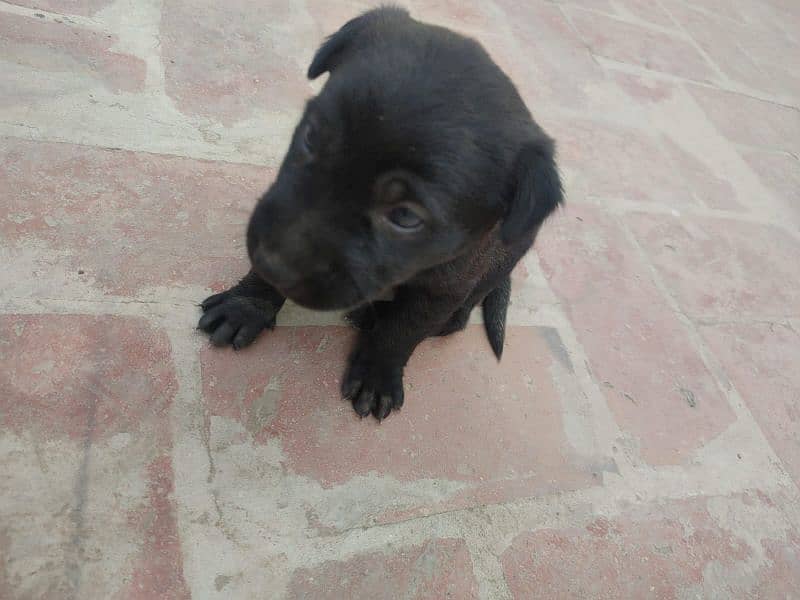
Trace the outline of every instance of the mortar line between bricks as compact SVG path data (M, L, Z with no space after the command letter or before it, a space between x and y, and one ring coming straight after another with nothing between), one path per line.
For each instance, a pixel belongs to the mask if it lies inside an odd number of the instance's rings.
M731 142L731 144L740 154L743 152L754 152L776 156L780 156L790 158L797 161L800 161L800 156L796 153L790 150L766 146L761 146L743 143L741 142Z
M657 215L669 215L677 217L687 215L692 217L722 219L778 228L796 239L800 240L800 231L794 227L786 220L781 221L762 217L757 213L729 211L701 206L688 206L678 209L658 203L641 204L618 196L600 196L588 194L585 201L573 201L578 205L584 204L598 207L614 215L621 216L632 213L637 213Z
M575 450L589 456L602 455L610 455L615 440L621 433L605 397L590 369L588 358L562 302L560 301L550 307L552 313L551 320L572 360L578 390L583 394L591 414L594 427L581 427L583 436L592 436L591 442L592 448L587 452L578 440L572 439L566 420L562 421L569 442ZM546 287L552 297L558 298L543 273L538 253L532 251L526 259L531 275L536 274L542 286ZM564 415L573 414L581 414L581 411L567 405L563 400L564 396L559 394ZM625 472L634 465L627 455L622 455L626 462L621 469ZM531 260L535 265L530 265Z
M713 82L686 78L661 71L654 70L624 62L602 55L595 55L599 64L602 68L627 74L645 76L656 80L679 84L687 84L736 95L771 104L784 108L795 110L800 110L791 100L769 94L762 94L758 91L740 85L735 82L728 80Z
M746 98L777 106L778 107L788 109L792 111L800 113L800 107L790 103L790 102L771 95L759 95L754 91L752 91L748 88L741 87L733 84L728 88L724 88L706 83L701 87L707 87Z
M156 157L183 159L204 163L223 163L227 165L250 167L262 167L267 170L274 170L278 165L278 161L274 160L267 162L254 162L222 156L211 158L207 155L163 152L158 152L153 150L116 146L110 146L94 144L84 142L53 138L41 135L38 127L19 122L0 121L0 125L6 125L14 127L23 127L37 132L37 137L26 137L0 131L0 138L16 139L47 144L54 144L76 146L101 150L111 152L123 152L133 154L143 154ZM217 148L211 144L210 148Z
M130 300L111 301L105 300L83 300L51 298L38 298L33 300L22 298L10 298L5 300L0 308L0 314L73 314L106 315L121 317L150 317L156 314L169 314L175 317L174 309L191 309L194 305L188 304L175 304Z
M712 487L704 480L702 486L692 487L684 486L683 474L677 473L670 483L672 467L635 466L628 474L603 474L610 480L600 485L569 491L559 491L507 501L484 503L477 506L454 508L382 523L355 525L337 530L335 536L398 527L413 523L445 519L452 516L470 515L478 511L504 511L516 518L525 514L530 507L552 505L553 514L561 512L562 507L583 504L600 505L603 516L612 516L626 509L618 506L620 502L643 505L649 503L683 499L700 496L726 496L747 491L759 484L766 485L766 492L782 488L782 481L765 482L760 477L761 470L753 469L753 480L748 480L742 485L727 485ZM706 473L706 467L700 466L694 469L699 481ZM734 481L736 477L727 477L725 473L716 473L716 480ZM645 492L654 492L663 486L668 490L662 494ZM741 469L741 464L729 467L733 473Z
M68 302L77 303L108 305L133 305L166 306L176 308L199 307L199 304L187 301L185 302L167 302L152 300L137 299L133 297L120 297L112 299L74 299L66 297L37 297L33 299L27 298L23 296L12 296L8 300L12 302L17 301L38 301L60 303Z
M201 314L199 306L195 302L173 303L130 298L108 299L86 299L47 297L31 298L16 296L10 296L0 306L0 314L82 314L150 317L156 315L174 318L181 314L184 318L184 327L193 330ZM287 303L286 307L278 318L277 327L327 327L332 326L349 327L344 318L339 312L314 312ZM534 316L518 318L509 314L508 323L509 327L559 327L563 320L553 316L560 303L556 302L545 302L538 305L539 309ZM476 310L470 318L469 325L482 325L480 311Z
M623 63L601 53L590 50L598 63L603 69L614 68L609 66L611 64L624 64L628 65L628 63ZM673 75L671 77L677 81L682 83L697 84L704 84L708 85L707 81L700 79L694 79L687 77L681 77ZM649 76L653 74L664 74L664 72L640 66L636 68L636 74L640 75Z
M798 317L787 316L771 317L762 315L750 318L746 317L735 319L719 317L714 315L709 316L699 315L689 315L689 318L697 325L706 326L725 325L748 324L776 325L792 327L792 322L797 320Z
M4 0L0 0L0 12L5 13L13 14L43 21L60 19L63 24L82 27L98 31L110 33L111 32L102 22L89 17L67 13L62 13L54 11L28 7L10 3ZM36 17L37 13L45 17Z
M186 558L191 556L191 539L184 532L191 531L191 517L181 499L185 481L194 481L190 473L185 473L185 462L180 460L182 444L185 434L195 435L202 441L209 462L207 471L202 479L208 493L208 513L217 515L215 527L223 536L217 543L230 546L224 551L230 555L235 554L236 543L226 524L225 516L218 502L218 494L213 487L215 471L215 465L210 440L204 436L207 408L203 399L201 366L199 356L200 343L196 337L182 334L183 328L169 327L166 322L168 317L162 316L154 320L155 324L163 328L170 342L173 367L178 386L169 414L169 429L172 440L171 460L174 476L175 519L177 523L184 578L193 597L198 594L191 588L199 582L197 577L191 576L186 570L192 566Z
M697 80L693 80L666 72L649 69L638 65L621 61L602 55L597 55L596 58L599 66L605 71L610 71L633 75L645 76L651 79L663 82L673 83L677 85L688 83L709 87L716 89L721 89L709 83Z
M712 68L720 80L730 85L730 80L711 57L685 28L668 7L662 7L667 13L676 26L679 31L683 33L690 43L700 55Z
M716 386L736 415L737 420L744 420L751 429L756 432L759 443L764 445L770 456L776 471L771 474L778 485L787 483L800 492L800 488L791 480L781 462L749 408L732 382L728 386L717 374L726 372L722 366L705 343L691 318L680 306L639 243L624 221L620 221L620 225L629 244L635 249L637 256L642 262L665 302L679 318L692 346L698 353L705 367L713 379Z
M695 11L696 13L701 14L707 17L711 16L716 17L721 17L723 18L732 25L743 25L744 23L723 13L718 11L710 12L701 6L696 2L684 0L676 0L682 5Z
M670 11L667 10L662 0L650 0L665 14L666 14L669 19L673 23L673 28L677 28L679 24Z
M517 534L550 528L581 527L600 517L613 518L635 507L689 499L696 497L727 497L754 489L763 489L764 483L757 472L742 485L730 485L736 478L723 473L712 479L699 467L694 474L699 486L687 485L685 473L640 469L628 476L611 476L612 481L589 488L478 506L442 511L392 522L350 527L336 532L333 536L309 538L309 548L297 552L302 558L296 566L307 566L310 561L318 564L327 560L338 560L374 549L386 547L387 541L402 537L410 544L428 539L433 535L441 537L463 537L480 551L484 549L498 555L503 553ZM800 522L797 514L788 512L783 514L791 524ZM767 485L765 492L777 489L778 485ZM735 465L730 468L732 476L736 472Z
M552 4L556 9L578 40L591 60L602 70L602 64L598 61L598 57L592 50L589 44L585 40L575 25L570 16L565 9L564 5L560 3Z
M558 6L563 7L569 10L605 18L620 23L637 27L644 30L653 32L662 33L678 40L689 41L693 41L690 35L683 28L675 27L667 27L648 21L617 13L611 14L594 7L578 5L566 3L559 3ZM674 22L670 12L669 17Z
M464 540L471 558L473 572L478 582L480 597L495 600L513 600L512 594L508 586L502 564L498 556L485 543L485 539L470 535L471 531L460 522L462 532L461 536Z

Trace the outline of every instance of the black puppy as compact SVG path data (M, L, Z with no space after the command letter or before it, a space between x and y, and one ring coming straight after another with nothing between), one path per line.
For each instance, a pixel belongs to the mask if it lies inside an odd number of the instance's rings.
M340 389L359 415L382 419L403 403L403 368L417 345L427 337L463 330L474 306L482 302L488 338L499 360L502 350L512 268L531 246L542 222L562 202L562 189L554 157L554 143L534 121L511 81L493 62L478 42L442 28L414 21L402 8L374 9L347 23L319 48L307 73L311 80L329 71L323 91L309 102L275 181L257 204L247 230L247 247L253 269L232 289L204 300L199 327L210 334L212 343L240 348L250 344L263 329L272 328L286 297L311 309L351 309L349 319L361 330Z

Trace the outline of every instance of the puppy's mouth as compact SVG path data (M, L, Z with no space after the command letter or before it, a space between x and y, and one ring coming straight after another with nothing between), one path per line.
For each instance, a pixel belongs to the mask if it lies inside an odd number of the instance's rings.
M296 304L305 308L321 311L333 311L350 310L375 300L374 295L365 293L354 277L347 273L327 273L317 276L309 276L287 285L275 280L261 270L254 263L253 268L265 281L277 289L282 295Z

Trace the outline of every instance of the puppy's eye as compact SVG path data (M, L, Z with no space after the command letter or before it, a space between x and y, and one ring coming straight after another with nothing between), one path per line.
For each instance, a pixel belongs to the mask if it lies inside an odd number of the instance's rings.
M406 206L396 206L387 213L386 218L395 229L404 233L419 231L424 225L424 219L410 207Z
M302 139L302 146L304 151L309 154L313 154L315 150L316 134L315 130L311 124L307 124L303 130Z

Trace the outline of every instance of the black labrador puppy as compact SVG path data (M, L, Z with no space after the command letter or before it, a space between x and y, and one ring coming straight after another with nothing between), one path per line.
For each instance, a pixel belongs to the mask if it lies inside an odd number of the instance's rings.
M199 328L209 333L213 343L241 348L251 343L263 329L272 328L286 297L305 307L321 310L349 309L348 318L360 331L340 389L359 415L382 419L403 404L403 368L417 345L428 336L445 335L465 328L472 308L482 302L486 332L495 355L501 358L512 269L531 246L542 223L562 201L562 189L556 164L554 143L534 121L513 84L477 42L440 27L419 23L398 7L374 9L350 21L319 48L307 72L310 79L330 73L322 92L309 101L274 183L260 199L249 222L246 244L253 269L236 286L203 301Z

